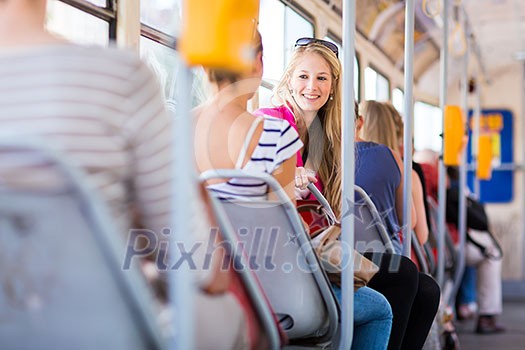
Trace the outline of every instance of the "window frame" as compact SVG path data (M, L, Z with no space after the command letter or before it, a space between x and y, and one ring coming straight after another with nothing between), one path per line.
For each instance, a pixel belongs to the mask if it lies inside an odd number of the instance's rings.
M361 68L360 55L358 51L356 49L355 54L355 59L357 63L357 88L355 92L357 96L357 102L359 103L361 100ZM339 36L332 31L328 30L325 36L330 38L334 41L338 43L338 44L342 49L342 40Z
M117 20L116 5L115 0L106 0L106 7L100 7L93 4L87 1L83 0L57 0L86 13L94 16L109 23L108 37L110 41L116 40L117 32Z
M176 47L176 38L161 31L157 29L151 27L141 22L140 25L140 36L143 36L149 39L165 46L172 49L176 50L175 45Z
M312 25L313 29L314 37L317 37L317 31L315 17L313 16L307 11L302 7L298 5L296 1L284 0L278 0L283 4L291 9Z

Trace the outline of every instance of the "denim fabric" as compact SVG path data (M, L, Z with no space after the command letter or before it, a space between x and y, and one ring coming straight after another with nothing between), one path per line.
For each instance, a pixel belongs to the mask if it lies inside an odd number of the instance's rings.
M390 305L383 295L368 287L364 287L357 290L354 294L354 333L352 345L352 349L361 350L383 350L387 348L392 322L392 313ZM333 285L334 293L341 304L341 290L338 286Z
M458 304L467 304L471 303L476 302L477 297L476 292L477 285L476 278L476 267L470 266L466 266L460 286L458 292Z

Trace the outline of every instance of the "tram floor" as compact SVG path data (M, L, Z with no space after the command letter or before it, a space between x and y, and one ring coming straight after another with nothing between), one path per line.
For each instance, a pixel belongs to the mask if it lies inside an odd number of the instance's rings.
M462 350L491 350L495 349L516 350L525 350L525 300L519 301L505 301L503 307L503 313L498 319L500 323L506 327L506 332L501 334L485 335L479 335L475 333L476 320L465 321L461 322L456 322L456 326L459 337Z

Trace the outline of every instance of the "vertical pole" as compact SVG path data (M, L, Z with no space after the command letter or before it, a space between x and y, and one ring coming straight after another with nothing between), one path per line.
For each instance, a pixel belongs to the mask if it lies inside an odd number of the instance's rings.
M455 297L462 279L465 266L466 233L467 203L467 188L466 184L467 166L467 153L465 148L461 155L461 163L459 169L459 189L458 194L459 198L458 217L458 230L459 236L458 259L458 266L454 278L454 288L449 301L449 305L455 305ZM465 119L467 119L468 111L468 66L470 46L469 29L466 20L464 22L467 45L464 57L463 58L463 70L461 78L461 105Z
M437 279L440 286L443 287L444 281L445 251L445 215L446 193L446 171L443 159L444 144L442 142L442 147L441 156L439 162L438 202L438 232L437 236L438 256L438 260ZM442 113L442 130L444 130L444 120L445 106L447 102L448 72L448 38L449 8L449 0L443 0L443 40L440 55L440 69L441 73L440 86L440 106Z
M405 114L404 133L404 174L403 221L403 255L409 257L411 252L411 224L412 220L411 216L412 200L412 147L413 125L413 70L414 38L415 6L414 0L406 0L405 15L405 29L404 86L405 90L404 99L404 110Z
M476 100L475 109L473 117L474 118L473 129L472 136L473 134L472 147L473 147L472 151L474 168L473 172L474 186L474 192L477 198L479 199L481 195L480 190L480 184L479 180L476 175L476 171L478 162L478 156L479 140L480 130L481 108L481 93L480 95L481 83L480 85L481 79L480 73L478 70L476 81Z
M174 139L172 154L173 163L172 170L173 177L171 197L172 203L172 218L171 225L173 230L170 236L169 248L170 258L170 267L181 258L180 244L187 249L192 246L189 241L191 229L188 218L193 217L189 203L193 203L196 192L195 187L193 151L192 132L190 113L191 109L191 93L192 77L190 69L183 63L178 72L178 107L172 133ZM179 267L171 271L169 275L169 294L175 330L174 339L170 345L170 349L193 349L194 328L193 309L194 302L193 295L195 291L189 264L183 264Z
M522 220L525 220L525 148L523 144L525 141L525 118L523 117L525 114L525 61L523 61L522 67L523 71L522 76L522 107L521 116L520 120L522 124L521 127L521 134L522 146L521 144L522 152L521 167L522 185L521 193L522 217L521 215ZM522 258L522 279L525 279L525 258ZM525 250L525 226L522 221L521 225L523 229L523 244L522 246Z
M341 337L338 349L345 350L351 348L353 336L353 306L354 302L353 283L353 263L354 229L354 198L355 176L354 170L355 160L354 142L355 132L354 91L355 28L356 22L355 12L356 0L343 0L343 49L342 92L342 154L342 196L343 200L342 209L342 235L343 257L348 258L350 262L342 272L342 298Z
M119 48L130 49L134 50L138 52L140 44L140 0L128 0L124 1L118 1L116 5L117 7L116 11L117 15L116 23L116 27L111 30L116 32L117 44Z

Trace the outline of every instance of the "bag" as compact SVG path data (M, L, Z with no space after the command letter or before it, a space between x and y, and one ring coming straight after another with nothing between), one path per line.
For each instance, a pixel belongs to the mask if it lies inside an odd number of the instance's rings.
M322 205L318 201L314 200L297 200L297 210L299 214L302 218L309 226L309 233L311 238L315 237L322 233L331 224Z
M487 215L484 208L483 204L473 198L467 197L467 227L473 229L481 231L489 231L489 224ZM447 222L455 224L457 227L458 223L459 193L457 188L452 188L447 190L446 211L446 218Z
M326 272L330 281L340 287L341 285L341 273L343 266L342 247L342 243L339 239L341 232L341 227L338 225L331 225L315 238L312 241L322 266ZM353 253L354 281L354 291L367 285L374 275L379 271L379 267L371 261L359 253L354 248Z
M326 199L314 185L310 184L308 187L318 201L298 201L298 212L309 226L312 239L312 243L320 260L321 265L326 272L330 281L340 287L341 285L341 272L343 267L342 243L339 239L341 232L341 226L335 214ZM366 285L379 270L378 266L353 249L354 283L354 291Z
M469 242L478 249L482 255L488 259L493 260L501 260L503 257L503 252L501 247L498 241L493 234L489 231L467 230L467 237L466 235L467 242Z
M488 231L489 225L488 218L484 208L483 204L467 196L467 225L469 228L481 231Z

